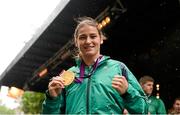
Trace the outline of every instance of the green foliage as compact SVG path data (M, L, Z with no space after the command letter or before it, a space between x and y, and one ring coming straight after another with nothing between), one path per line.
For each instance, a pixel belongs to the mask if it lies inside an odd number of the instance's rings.
M41 93L33 92L25 92L23 96L22 97L22 107L21 107L25 114L37 114L41 113L42 109L42 104L45 98L45 95Z
M15 114L15 110L8 109L8 108L4 106L0 106L0 114Z

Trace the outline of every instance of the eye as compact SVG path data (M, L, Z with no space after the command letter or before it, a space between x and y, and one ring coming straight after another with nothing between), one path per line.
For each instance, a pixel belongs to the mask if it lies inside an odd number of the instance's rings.
M86 39L86 36L82 35L80 37L79 35L79 40L83 40Z
M96 35L90 35L91 38L94 39L98 36Z

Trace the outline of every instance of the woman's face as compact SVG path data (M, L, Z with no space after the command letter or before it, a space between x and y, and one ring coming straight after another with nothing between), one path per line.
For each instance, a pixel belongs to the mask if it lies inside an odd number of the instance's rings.
M100 36L98 31L96 27L88 25L89 24L85 24L83 25L79 28L78 33L76 40L76 45L79 49L82 56L92 56L94 57L99 56L100 52L100 46L103 42L102 38Z
M173 106L176 112L176 113L180 113L180 100L176 100Z

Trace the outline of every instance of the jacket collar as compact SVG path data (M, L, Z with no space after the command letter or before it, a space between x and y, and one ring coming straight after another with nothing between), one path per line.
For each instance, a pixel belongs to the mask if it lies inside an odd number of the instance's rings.
M106 61L106 60L110 59L110 56L106 56L104 54L99 63L99 65L100 65ZM82 61L82 59L78 57L78 58L75 59L76 64L79 68Z

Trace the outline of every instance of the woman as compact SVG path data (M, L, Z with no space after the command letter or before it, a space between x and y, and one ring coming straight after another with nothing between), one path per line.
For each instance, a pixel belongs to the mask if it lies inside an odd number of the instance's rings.
M176 97L178 98L175 98L173 105L173 107L169 110L168 114L171 115L172 114L176 115L180 115L180 97Z
M146 97L134 75L130 72L126 65L121 62L114 60L109 57L100 54L100 47L105 37L99 29L98 29L96 21L89 17L84 17L79 19L79 22L75 30L74 34L74 38L75 44L79 50L79 57L76 61L77 65L72 67L68 70L74 72L76 78L73 83L67 86L64 86L64 82L60 74L60 76L53 77L52 81L49 83L48 88L47 97L43 104L43 113L54 114L62 113L69 114L122 114L125 107L129 113L147 113L147 108Z

